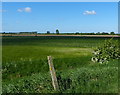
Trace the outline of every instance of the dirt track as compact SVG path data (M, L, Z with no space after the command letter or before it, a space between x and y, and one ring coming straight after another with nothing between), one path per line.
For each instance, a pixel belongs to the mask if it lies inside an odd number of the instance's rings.
M44 35L36 34L38 35L33 34L27 35L29 34L0 34L0 36L70 36L83 37L120 37L119 35Z

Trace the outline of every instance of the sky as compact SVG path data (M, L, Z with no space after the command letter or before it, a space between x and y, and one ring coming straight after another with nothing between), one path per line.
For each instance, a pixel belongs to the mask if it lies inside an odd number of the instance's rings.
M60 29L58 30L62 33L77 33L75 32L83 33L87 33L96 32L94 33L101 32L112 32L112 31L117 33L118 31L118 3L116 2L3 2L2 5L2 10L0 10L0 11L2 14L2 30L5 32L28 32L37 31L40 33L45 33L48 31L52 32L50 33L55 33L56 29Z
M2 31L2 13L0 11L0 31ZM0 1L0 10L2 10L2 3Z
M119 0L0 0L3 2L119 2Z

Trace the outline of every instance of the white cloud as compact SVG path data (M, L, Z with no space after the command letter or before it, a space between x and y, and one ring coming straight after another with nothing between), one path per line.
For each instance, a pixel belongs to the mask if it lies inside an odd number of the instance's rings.
M27 12L31 12L31 8L29 7L27 7L23 9L25 10L23 11Z
M31 12L32 11L30 7L24 7L26 8L17 9L18 12Z
M23 12L23 10L21 9L16 10L19 12Z
M86 11L82 14L87 15L96 15L97 13L93 10L91 11Z

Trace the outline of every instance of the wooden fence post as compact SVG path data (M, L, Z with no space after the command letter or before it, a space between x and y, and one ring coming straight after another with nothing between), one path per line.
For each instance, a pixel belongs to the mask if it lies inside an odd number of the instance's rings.
M55 70L53 65L53 61L51 56L47 56L48 60L49 67L52 80L52 84L54 88L54 90L58 91L59 89L58 83L57 80Z

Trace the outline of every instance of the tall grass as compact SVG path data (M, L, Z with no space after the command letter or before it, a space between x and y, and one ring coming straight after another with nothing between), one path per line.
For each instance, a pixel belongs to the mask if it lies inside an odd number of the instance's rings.
M75 68L70 70L57 71L57 77L59 85L59 91L54 91L53 88L50 75L49 72L45 73L33 74L32 76L28 76L17 79L12 80L8 82L4 82L3 85L3 92L6 93L118 93L118 67L116 66L111 66L112 64L116 65L117 64L114 60L114 62L109 64L110 65L97 65L94 67L89 65L86 69L86 67L79 68Z

